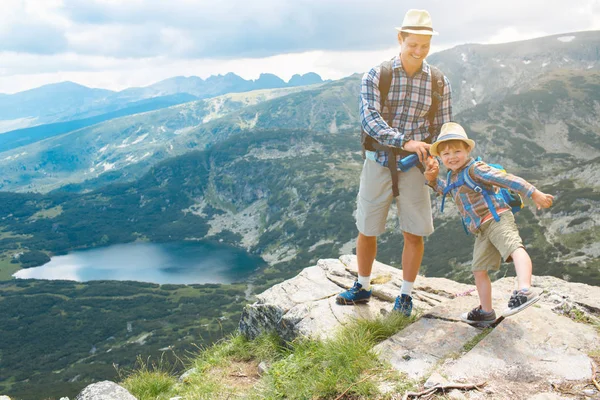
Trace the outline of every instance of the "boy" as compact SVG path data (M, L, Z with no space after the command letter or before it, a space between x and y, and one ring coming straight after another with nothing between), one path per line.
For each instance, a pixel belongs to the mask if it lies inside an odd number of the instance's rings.
M449 191L452 196L467 228L476 236L474 248L472 269L480 301L480 306L460 316L463 321L473 325L486 326L495 322L496 315L492 305L492 289L487 270L498 270L502 259L514 262L519 288L513 292L503 316L510 316L522 310L537 301L539 297L531 288L532 265L531 260L522 243L511 209L500 196L490 196L500 221L495 219L482 194L471 189L465 184ZM475 142L468 138L463 128L458 123L451 122L443 124L438 140L429 148L431 155L440 157L445 167L451 172L449 183L437 178L439 171L439 162L431 156L426 162L425 177L428 185L438 193L443 194L445 188L455 182L463 169L468 168L467 172L476 183L484 188L495 186L510 189L532 199L538 209L551 207L553 200L553 196L540 191L523 179L492 167L481 161L476 161L469 155L475 146Z

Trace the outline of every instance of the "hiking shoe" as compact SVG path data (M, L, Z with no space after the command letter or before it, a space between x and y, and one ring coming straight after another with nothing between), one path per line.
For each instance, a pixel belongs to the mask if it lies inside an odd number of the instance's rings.
M493 324L497 320L496 315L494 310L488 313L482 310L481 305L468 312L461 315L461 320L466 323L477 326L488 326Z
M350 305L362 303L367 303L370 299L372 291L363 289L361 284L355 281L353 287L339 294L336 298L336 303L342 305Z
M508 308L504 311L503 316L507 317L515 314L519 312L528 307L536 302L540 299L539 294L530 289L522 289L520 290L514 290L509 300L508 304Z
M396 298L394 306L392 310L393 311L402 313L405 317L410 317L412 310L413 305L411 296L404 294L402 294Z

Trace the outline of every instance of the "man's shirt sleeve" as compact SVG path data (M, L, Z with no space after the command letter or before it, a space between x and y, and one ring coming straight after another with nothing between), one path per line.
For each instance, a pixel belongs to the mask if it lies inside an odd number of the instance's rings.
M393 128L388 125L383 118L380 112L381 106L381 94L379 88L379 67L375 67L363 76L361 85L360 102L360 118L362 129L370 136L380 143L386 145L397 147L402 147L405 141L404 134Z

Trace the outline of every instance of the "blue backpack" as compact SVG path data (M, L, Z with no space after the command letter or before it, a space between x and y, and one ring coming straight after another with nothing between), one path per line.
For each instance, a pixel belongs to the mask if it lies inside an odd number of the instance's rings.
M464 185L476 192L482 194L494 219L500 222L500 218L492 201L492 196L503 199L507 205L511 208L512 212L516 213L521 210L524 206L523 200L519 194L511 190L494 186L490 187L485 187L476 183L471 177L468 172L476 161L481 161L481 157L478 157L469 163L459 174L457 181L447 186L444 190L440 211L443 213L446 196L452 190ZM488 164L489 166L505 172L507 171L499 164ZM450 181L452 171L448 171L446 183ZM463 222L463 226L468 235L468 232Z

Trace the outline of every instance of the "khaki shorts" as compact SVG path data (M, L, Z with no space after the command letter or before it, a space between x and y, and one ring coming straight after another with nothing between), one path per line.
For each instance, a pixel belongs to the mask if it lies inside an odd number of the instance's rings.
M364 163L360 179L360 186L357 201L356 226L363 235L370 236L378 236L384 233L389 209L393 199L391 175L389 169L367 158ZM427 236L434 232L429 191L422 173L416 166L406 172L398 172L399 190L399 195L396 199L397 212L400 228L404 232L419 236Z
M475 240L472 265L472 271L477 271L498 270L501 264L502 260L507 261L512 253L519 248L524 247L512 212L507 211L500 214L500 221L496 222L493 218L483 224L480 228Z

